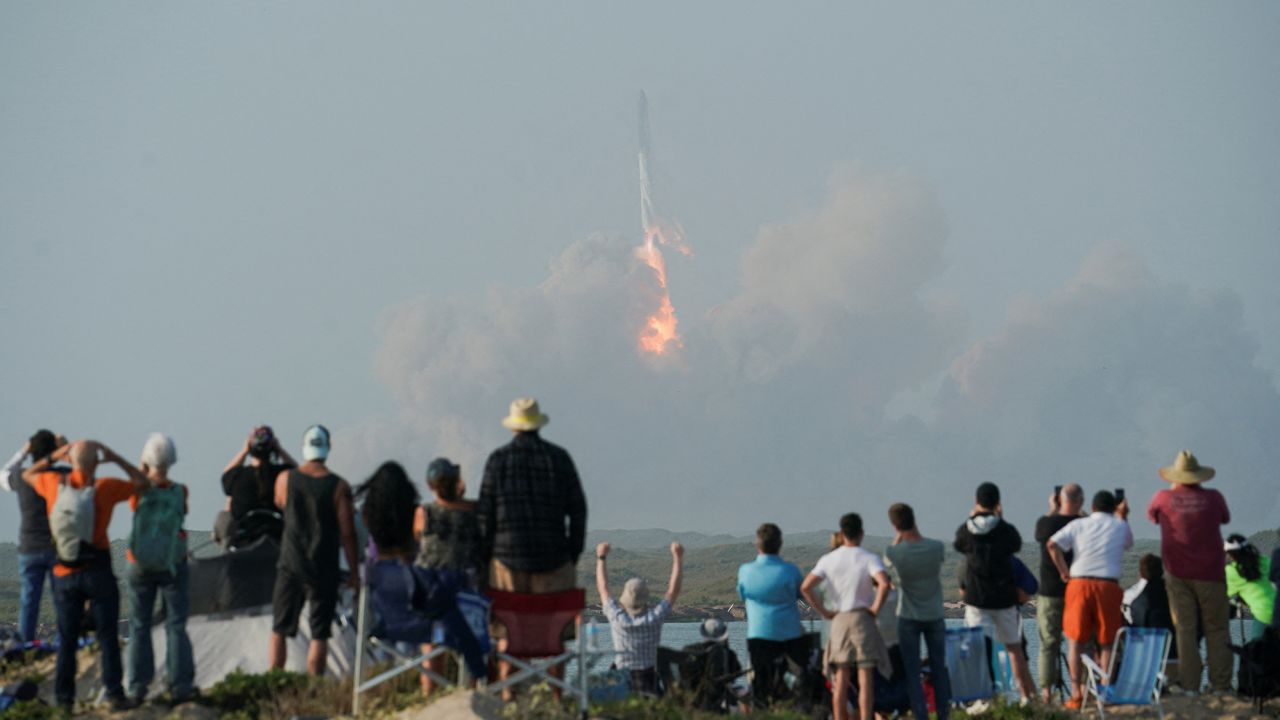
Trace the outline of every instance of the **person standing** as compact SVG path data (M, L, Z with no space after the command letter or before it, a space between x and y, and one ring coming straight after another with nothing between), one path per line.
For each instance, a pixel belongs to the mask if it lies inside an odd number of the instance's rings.
M585 544L587 505L573 460L566 450L541 438L539 430L550 421L533 398L515 399L501 425L514 432L511 442L493 451L486 461L476 510L481 532L483 556L488 558L488 589L520 593L552 593L576 588L576 566ZM500 652L506 648L506 628L496 623L492 631ZM510 663L500 662L499 676L505 679L511 671ZM564 637L572 637L575 628L566 624ZM551 672L563 673L562 665Z
M189 605L189 594L186 533L182 528L188 508L188 491L186 486L172 481L168 475L169 468L177 461L176 447L170 437L155 432L146 439L140 465L150 484L129 500L134 519L127 557L127 602L129 623L127 653L127 689L133 705L144 702L155 672L151 632L156 594L162 595L165 612L167 678L169 685L168 701L172 706L189 701L195 696L193 650L186 628Z
M1066 705L1067 709L1081 709L1083 685L1081 658L1082 644L1096 640L1099 651L1099 664L1109 668L1111 651L1116 635L1123 624L1123 592L1119 583L1123 568L1123 553L1133 546L1133 536L1127 521L1128 507L1126 502L1117 503L1114 494L1104 490L1094 494L1091 515L1067 524L1049 539L1047 547L1062 581L1067 585L1063 618L1064 633L1068 639L1068 665L1072 682L1071 696ZM1064 555L1069 551L1075 554L1069 565Z
M615 651L615 668L629 672L632 691L652 695L659 694L656 669L657 651L660 642L662 625L671 616L681 588L683 548L679 543L671 543L672 569L666 594L656 606L650 606L648 586L642 578L634 577L627 580L619 598L611 596L608 582L607 559L611 544L603 542L596 546L596 581L603 612L608 619Z
M999 488L994 483L984 482L975 491L975 506L967 520L957 529L954 544L955 550L965 556L965 567L961 585L964 593L966 626L991 626L996 641L1008 647L1010 663L1024 704L1035 696L1035 685L1030 675L1028 659L1018 649L1022 643L1021 620L1013 557L1021 549L1021 536L1013 525L1003 520Z
M314 676L323 675L327 661L327 643L335 616L340 580L339 547L344 551L349 569L348 588L358 592L360 567L355 538L352 492L347 482L329 470L325 463L330 450L330 434L324 426L314 424L304 434L301 466L281 473L275 482L274 503L284 512L284 526L273 596L273 628L269 650L269 664L274 669L283 668L287 660L287 639L296 636L304 600L308 607L308 623L311 639L307 661L308 672Z
M1198 639L1203 630L1210 686L1215 693L1230 693L1233 659L1229 645L1229 604L1226 589L1225 564L1221 526L1230 522L1230 514L1225 500L1219 492L1201 486L1216 474L1213 468L1201 465L1190 451L1182 450L1171 466L1160 468L1159 474L1171 487L1155 492L1147 511L1148 518L1160 527L1161 549L1166 571L1165 584L1176 632L1179 660L1179 687L1184 694L1197 694L1201 687L1202 665Z
M1047 703L1053 699L1054 688L1063 688L1061 672L1061 646L1066 587L1046 545L1050 537L1074 520L1079 519L1084 499L1083 489L1077 484L1071 482L1049 496L1049 513L1038 520L1035 529L1035 538L1040 547L1039 590L1036 599L1036 616L1040 642L1038 667L1042 698ZM1069 565L1073 556L1068 552L1066 558Z
M224 511L219 514L215 529L216 539L226 547L234 542L243 547L265 534L279 541L281 529L274 501L275 482L281 473L296 467L297 463L282 446L270 426L262 425L253 429L240 450L224 469L221 482L223 491L227 498Z
M21 584L18 631L22 642L36 641L40 606L46 579L52 588L54 566L57 560L48 520L48 509L44 500L32 486L22 480L22 464L29 456L33 463L42 461L58 448L66 444L66 440L46 429L37 431L0 471L0 483L4 490L14 492L18 497L20 517L18 556L18 567ZM65 473L67 468L50 468Z
M133 497L148 482L142 473L106 446L91 440L82 440L59 448L24 471L23 480L31 485L44 500L48 509L58 560L54 567L54 596L60 642L56 659L54 688L56 703L69 712L76 697L77 650L87 603L92 616L101 656L101 676L109 708L123 711L131 706L124 694L118 630L119 610L119 589L112 569L108 531L114 506ZM126 472L130 480L97 477L97 467L103 463L113 463ZM50 469L53 463L64 459L69 461L72 470L66 474Z
M908 693L916 720L928 720L929 714L920 675L921 668L920 647L923 638L928 650L930 673L934 687L937 720L947 720L951 696L949 675L946 665L946 632L941 575L946 546L940 541L923 537L917 528L913 508L903 503L896 503L889 508L889 518L895 530L894 540L886 550L888 565L899 591L897 612L898 620L897 631Z
M807 661L808 645L804 637L798 605L803 574L797 566L782 559L779 554L783 543L781 528L772 523L764 523L757 530L755 543L759 554L754 561L741 565L738 572L737 592L746 605L747 621L747 648L753 673L752 690L755 707L767 707L779 698L779 690L783 688L779 662L787 656L803 667Z
M848 697L855 667L859 686L858 704L861 720L872 720L874 711L874 684L876 671L885 677L892 676L892 663L883 639L876 624L876 618L884 604L890 588L889 578L879 556L860 547L864 534L861 516L856 513L848 513L840 518L842 545L822 556L801 584L801 591L806 600L823 618L832 622L823 664L831 676L834 720L849 720ZM824 581L828 584L824 599L818 597L817 588Z

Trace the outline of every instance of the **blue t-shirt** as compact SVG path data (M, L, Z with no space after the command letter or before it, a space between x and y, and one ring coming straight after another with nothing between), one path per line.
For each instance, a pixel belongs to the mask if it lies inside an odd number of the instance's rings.
M752 562L740 565L737 588L739 596L745 601L748 621L747 638L780 641L790 640L799 637L803 633L799 610L796 602L800 595L799 589L804 577L797 566L774 555L761 554Z

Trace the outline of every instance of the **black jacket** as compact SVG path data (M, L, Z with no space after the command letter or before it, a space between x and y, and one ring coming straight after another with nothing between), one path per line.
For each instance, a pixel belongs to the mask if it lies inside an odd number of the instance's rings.
M1021 549L1021 537L1015 527L991 513L979 513L969 519L957 529L953 548L966 557L963 583L965 604L984 609L1001 609L1017 605L1017 595L1012 557Z

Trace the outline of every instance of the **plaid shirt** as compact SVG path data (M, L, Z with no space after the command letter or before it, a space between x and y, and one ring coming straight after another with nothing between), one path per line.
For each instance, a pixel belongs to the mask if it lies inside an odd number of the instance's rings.
M672 613L672 606L665 598L642 614L634 617L628 614L616 599L611 598L602 610L609 621L615 652L615 667L626 670L641 670L655 667L662 626Z
M565 450L540 438L536 432L521 432L510 443L494 451L486 463L477 508L484 545L490 556L514 570L528 572L546 572L576 561L584 549L587 507L577 472L570 456Z

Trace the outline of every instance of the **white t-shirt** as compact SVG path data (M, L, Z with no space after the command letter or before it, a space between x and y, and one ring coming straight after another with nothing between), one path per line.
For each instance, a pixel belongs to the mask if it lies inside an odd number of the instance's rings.
M876 592L873 579L876 574L886 571L879 556L860 547L842 546L821 557L810 573L828 582L826 598L828 609L838 612L848 612L858 609L870 608L874 602Z
M1064 551L1075 553L1069 569L1071 577L1084 577L1118 579L1123 575L1123 555L1133 544L1133 537L1128 523L1108 513L1094 512L1089 516L1071 522L1051 536L1050 541Z

